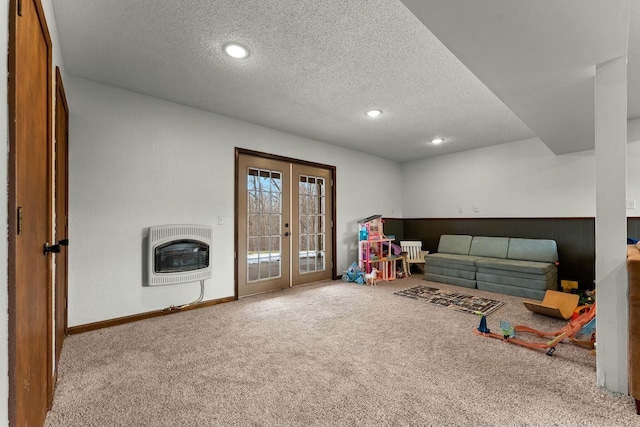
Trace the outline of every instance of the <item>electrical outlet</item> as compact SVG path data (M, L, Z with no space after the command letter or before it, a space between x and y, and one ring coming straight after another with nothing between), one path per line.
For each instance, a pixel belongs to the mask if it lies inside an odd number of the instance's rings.
M478 205L473 205L473 212L475 213L479 213L480 211L480 209Z
M458 207L458 213L464 213L464 208L462 207Z

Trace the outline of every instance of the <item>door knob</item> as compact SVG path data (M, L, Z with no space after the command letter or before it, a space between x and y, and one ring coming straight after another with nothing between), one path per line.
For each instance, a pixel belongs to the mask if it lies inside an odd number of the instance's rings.
M60 245L59 244L55 245L49 245L49 242L46 242L43 247L43 254L46 255L49 253L60 253L61 249Z
M284 237L289 237L290 235L290 231L289 233L288 231L284 233Z
M69 239L63 239L58 242L58 245L63 246L68 246L69 244Z

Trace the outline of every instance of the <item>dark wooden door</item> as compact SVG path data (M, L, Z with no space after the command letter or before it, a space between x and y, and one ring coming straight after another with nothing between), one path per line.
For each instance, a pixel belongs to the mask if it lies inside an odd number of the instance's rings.
M56 242L61 244L61 252L56 255L55 262L56 268L55 279L55 366L56 372L67 328L67 289L68 253L66 249L68 242L68 107L60 70L56 67L56 92L55 147L55 204L56 214L55 218L56 228Z
M52 90L51 67L51 44L40 0L12 0L10 4L9 88L10 142L9 167L9 412L10 425L23 426L42 426L50 403L49 384L52 370L51 257L44 255L43 247L52 237L51 192L51 108Z

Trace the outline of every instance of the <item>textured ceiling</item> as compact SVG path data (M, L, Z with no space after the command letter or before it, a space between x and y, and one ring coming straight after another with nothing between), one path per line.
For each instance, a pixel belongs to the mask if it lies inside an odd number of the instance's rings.
M595 148L595 101L596 65L626 55L629 30L630 0L508 0L460 0L445 2L438 0L402 0L422 22L556 154L562 154Z
M404 161L530 138L536 136L511 109L490 90L399 0L187 0L55 0L53 4L65 69L70 74L314 139L399 161ZM631 29L636 38L629 54L629 117L640 117L640 51L640 29L632 10ZM233 61L222 53L222 45L232 41L242 43L252 51L249 59ZM370 108L382 108L384 114L374 121L363 114ZM446 143L436 147L426 142L437 135L446 138ZM635 17L639 15L638 2L634 0ZM471 45L481 37L468 38ZM453 29L457 22L448 22Z

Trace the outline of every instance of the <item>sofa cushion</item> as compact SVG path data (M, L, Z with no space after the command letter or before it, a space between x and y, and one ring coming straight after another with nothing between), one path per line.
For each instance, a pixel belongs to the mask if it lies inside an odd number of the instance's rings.
M452 267L448 267L432 265L425 265L425 273L431 273L446 276L455 277L459 277L471 280L473 280L476 278L476 274L475 270L466 270L459 267L465 267L460 265Z
M542 274L558 268L554 264L546 262L540 262L519 260L507 259L505 260L489 258L480 258L476 260L476 266L480 267L481 266L499 270L516 271L528 273Z
M483 257L488 257L505 259L507 256L509 244L509 238L505 237L488 237L474 236L472 240L469 255L473 255Z
M425 273L424 278L425 280L455 285L470 288L476 288L476 281L463 278L440 275L432 273Z
M453 266L467 266L471 270L475 271L475 262L478 258L478 257L466 255L461 255L441 253L437 253L433 254L429 254L425 255L425 265Z
M526 298L540 300L544 298L546 291L532 289L506 285L496 284L487 282L477 281L477 288L483 290L505 294L513 295Z
M489 283L512 286L545 291L548 289L556 290L556 277L553 275L549 276L541 275L536 279L528 279L510 276L485 273L476 273L476 280Z
M557 269L552 269L544 273L544 275L539 273L530 273L521 271L513 270L503 270L486 267L482 266L478 266L477 271L478 273L482 273L500 275L520 278L527 279L538 279L543 276L551 277L549 276L557 277Z
M557 262L558 258L556 242L552 240L458 235L441 235L437 253L425 255L425 279L445 283L482 289L536 299L542 299L547 289L557 289Z
M468 235L442 235L439 240L438 253L456 254L463 255L468 255L472 239L472 236Z
M510 238L507 258L509 259L535 261L541 262L554 263L558 261L557 246L555 240L533 239Z

